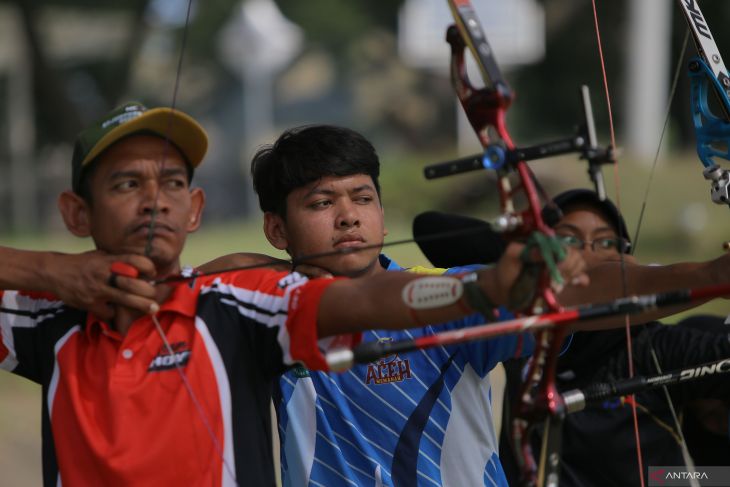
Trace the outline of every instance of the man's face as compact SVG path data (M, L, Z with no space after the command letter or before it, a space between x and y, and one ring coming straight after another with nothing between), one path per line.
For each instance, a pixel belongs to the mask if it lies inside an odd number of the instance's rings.
M598 209L586 204L579 204L563 210L564 216L554 228L556 233L566 244L579 250L589 266L608 260L615 260L620 258L619 244L619 237L609 222Z
M286 221L272 213L266 213L264 229L268 239L277 248L287 250L293 258L333 251L359 248L381 243L387 233L384 226L383 210L371 176L360 174L342 177L329 176L293 191L287 197ZM371 249L321 258L307 263L322 267L336 275L361 276L382 270L378 263L379 247Z
M90 175L91 198L90 203L80 200L76 215L75 227L71 228L62 207L67 224L73 233L83 236L90 235L99 249L116 254L125 253L144 254L151 232L152 236L150 258L157 264L158 274L178 272L179 258L188 232L198 229L204 198L201 189L190 190L185 162L178 150L157 136L138 135L126 138L114 144L101 155Z

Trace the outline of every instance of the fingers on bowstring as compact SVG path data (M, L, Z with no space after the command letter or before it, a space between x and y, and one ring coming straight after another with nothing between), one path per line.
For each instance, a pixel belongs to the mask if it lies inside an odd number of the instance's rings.
M129 262L118 260L111 264L108 284L111 289L108 290L108 298L115 304L140 311L144 313L154 313L160 308L154 299L156 294L155 288L153 284L140 278L140 270ZM144 267L146 263L137 260Z
M115 256L114 262L112 264L112 271L131 277L143 276L149 279L155 277L156 273L156 269L154 264L148 257L134 254L124 254L126 255Z
M525 244L522 254L523 259L527 259L535 263L540 263L549 261L553 263L559 262L565 259L568 253L566 249L561 242L554 237L546 235L540 232L535 231L530 235Z
M546 266L553 288L559 292L562 288L564 281L558 266L560 262L566 258L566 253L560 242L551 236L545 235L539 232L534 232L529 238L522 256L525 263L542 263Z
M551 288L558 293L562 292L566 284L585 286L589 284L589 278L586 272L586 263L581 254L574 249L566 248L556 237L539 234L535 234L532 254L540 254L536 256L546 265L551 281Z
M587 285L589 282L589 278L587 272L587 265L581 254L576 249L569 249L566 258L558 265L566 281L572 285Z
M584 272L578 275L574 275L571 279L571 285L584 287L590 285L590 278L587 273Z
M117 288L118 286L117 278L120 275L114 272L111 272L107 280L107 284L108 286L113 288Z
M138 278L134 278L117 274L111 274L116 285L112 287L127 294L131 294L152 299L156 296L156 290L153 284L145 280Z
M136 310L145 313L155 313L159 310L159 306L153 298L154 292L151 297L145 289L145 294L140 295L121 288L124 285L128 288L137 287L140 285L146 285L154 288L151 284L138 280L136 284L127 282L122 284L123 281L133 279L126 277L120 276L116 279L119 284L120 288L115 288L110 290L107 300L114 304Z
M116 260L111 263L109 270L110 274L107 280L108 286L112 288L118 288L120 277L138 278L139 272L133 265L117 260Z

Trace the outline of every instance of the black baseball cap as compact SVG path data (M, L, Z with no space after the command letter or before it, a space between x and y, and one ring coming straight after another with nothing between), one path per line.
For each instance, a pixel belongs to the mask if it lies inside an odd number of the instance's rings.
M80 132L76 139L72 161L72 189L78 194L81 190L81 184L84 171L103 151L122 138L139 133L153 134L168 140L181 152L193 170L202 162L207 150L208 142L207 134L200 124L188 115L175 109L163 107L149 109L139 102L129 102L110 112L102 118Z

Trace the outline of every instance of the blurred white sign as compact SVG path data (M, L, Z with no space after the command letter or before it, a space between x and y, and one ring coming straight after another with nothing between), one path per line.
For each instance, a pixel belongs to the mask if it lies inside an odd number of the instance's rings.
M224 28L219 39L220 51L224 61L238 72L249 77L264 77L273 75L288 64L301 51L301 44L304 36L301 28L284 17L273 0L248 0L239 5L238 12Z
M500 66L519 65L538 62L544 57L545 47L545 17L543 9L535 0L474 0L472 3ZM431 68L447 71L450 54L450 48L445 40L446 28L454 22L446 0L406 0L399 14L399 51L403 61L414 67Z

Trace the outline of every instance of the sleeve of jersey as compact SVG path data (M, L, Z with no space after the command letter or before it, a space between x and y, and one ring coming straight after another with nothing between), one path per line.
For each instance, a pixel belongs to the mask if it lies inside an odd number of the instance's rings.
M61 303L51 296L43 293L34 293L18 291L0 291L0 369L13 372L32 380L37 380L37 369L38 361L36 355L37 348L36 339L38 334L37 317L51 315L60 307ZM22 333L16 332L22 329Z
M12 310L18 309L17 291L0 291L0 307L2 307L2 311L0 311L0 369L13 372L19 364L13 332L13 328L18 320L24 316L13 313Z
M2 325L4 320L4 316L0 315L0 369L11 370L16 364L14 358L10 356L10 350L5 344L8 340L6 331L6 327ZM0 291L0 301L1 303L4 296L4 291ZM11 366L11 361L13 363Z
M500 336L489 339L469 342L460 346L465 349L469 362L480 377L484 377L488 373L499 363L512 358L518 358L531 355L535 347L534 337L532 333L526 332L518 334ZM485 318L479 314L474 314L461 319L445 323L434 327L436 331L453 330L461 329L472 326L477 326L485 323ZM500 321L512 318L511 314L504 309L500 309Z
M533 353L535 344L533 333L526 332L521 334L501 336L490 339L471 342L463 345L466 350L469 362L480 377L484 377L488 373L499 363L512 358L518 358L528 356ZM487 320L480 314L475 314L464 318L446 323L436 328L452 330L484 324ZM455 267L448 269L444 274L457 274L477 270L485 267L480 265ZM499 308L499 321L510 319L514 317L507 309Z
M361 341L361 333L342 335L320 339L318 335L317 319L321 298L326 288L338 279L313 279L292 290L289 301L288 317L285 325L289 336L288 352L284 346L284 359L286 363L301 362L309 369L325 371L329 370L324 354L331 350L348 347L353 347Z

